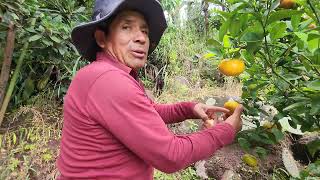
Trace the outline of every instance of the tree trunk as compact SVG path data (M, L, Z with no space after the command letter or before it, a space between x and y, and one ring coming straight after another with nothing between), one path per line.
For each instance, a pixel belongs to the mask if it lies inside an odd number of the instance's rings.
M202 9L204 13L205 25L205 31L206 35L208 34L209 26L209 14L208 12L209 4L208 2L204 0L202 6L203 9Z
M6 90L6 88L10 73L10 69L12 61L12 57L14 48L15 34L15 27L13 23L11 21L9 24L7 38L6 45L4 53L4 58L1 71L0 80L0 106L1 106L3 101Z

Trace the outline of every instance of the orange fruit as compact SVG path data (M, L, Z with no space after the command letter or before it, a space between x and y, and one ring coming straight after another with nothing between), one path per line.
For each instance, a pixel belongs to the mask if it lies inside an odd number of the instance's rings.
M225 102L224 107L225 108L231 111L229 112L232 113L233 113L235 109L236 109L239 104L238 102L232 100L228 100L230 101Z
M281 0L280 2L280 6L279 7L287 9L290 9L294 7L295 5L295 0Z
M244 61L243 61L239 59L232 59L228 60L222 60L218 66L218 68L222 74L223 74L227 76L237 76L241 74L245 69L245 65Z

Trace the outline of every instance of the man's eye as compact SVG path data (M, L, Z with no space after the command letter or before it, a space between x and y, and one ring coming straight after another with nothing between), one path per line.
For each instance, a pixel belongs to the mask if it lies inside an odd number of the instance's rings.
M150 33L146 30L142 30L143 33L147 35Z
M123 26L122 29L126 30L130 29L130 26Z

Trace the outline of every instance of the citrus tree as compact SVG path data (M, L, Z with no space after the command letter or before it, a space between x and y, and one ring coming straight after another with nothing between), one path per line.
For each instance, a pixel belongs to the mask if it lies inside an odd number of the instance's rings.
M243 82L243 90L242 99L245 106L245 114L255 117L260 113L267 113L260 109L261 103L272 105L278 111L276 115L266 120L270 123L263 128L258 118L253 119L258 128L253 132L246 134L244 138L239 138L239 143L247 150L255 144L256 152L262 155L266 153L265 149L258 146L268 144L274 144L283 138L283 131L290 129L305 131L319 131L320 127L320 28L320 3L316 0L227 0L223 3L215 0L207 0L212 3L222 5L226 11L216 10L212 12L212 16L220 16L222 20L222 25L217 36L207 40L211 47L207 56L216 59L231 59L235 60L240 59L246 62L246 71L239 76ZM280 120L286 120L289 124L281 127ZM229 66L230 71L237 71L238 66ZM313 156L319 148L319 145L311 150Z

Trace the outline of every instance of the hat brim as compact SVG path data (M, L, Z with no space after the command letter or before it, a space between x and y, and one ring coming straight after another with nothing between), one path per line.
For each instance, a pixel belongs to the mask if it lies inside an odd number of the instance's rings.
M149 54L154 51L160 40L167 26L166 20L161 6L159 2L154 0L125 0L121 1L116 1L115 8L108 14L99 20L93 21L76 26L72 31L71 35L73 43L81 55L86 59L92 61L93 56L95 49L91 47L96 44L96 39L95 41L94 33L96 29L99 24L105 21L117 12L123 8L133 9L143 14L148 24L150 33L149 36L150 41Z

